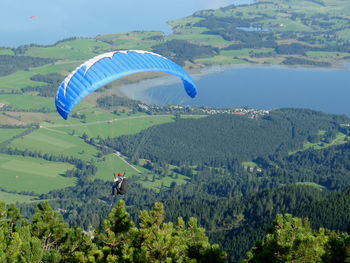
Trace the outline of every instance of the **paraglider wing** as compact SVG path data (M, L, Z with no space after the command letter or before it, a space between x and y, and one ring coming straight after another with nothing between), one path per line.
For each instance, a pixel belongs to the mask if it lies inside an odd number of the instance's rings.
M175 75L182 79L187 94L192 98L196 96L197 92L196 86L190 76L179 65L164 57L155 53L137 50L129 50L127 51L121 51L109 52L95 57L87 61L78 67L70 74L69 74L61 84L57 92L55 102L57 110L64 119L67 119L71 110L76 104L93 91L115 80L128 75L140 72L149 71L155 71L167 73Z

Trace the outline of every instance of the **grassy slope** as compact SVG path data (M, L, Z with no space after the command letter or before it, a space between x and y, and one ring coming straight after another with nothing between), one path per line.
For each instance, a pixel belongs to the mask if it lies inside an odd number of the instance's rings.
M303 145L303 148L297 151L291 152L288 154L290 155L300 151L304 151L309 149L311 148L317 150L326 148L332 146L343 144L348 142L349 138L350 137L340 132L338 133L337 133L336 137L332 142L328 143L320 141L316 143L314 143L308 142ZM326 131L319 131L319 135L321 135Z
M13 141L10 145L11 147L20 149L21 150L29 149L33 151L57 155L69 156L73 156L77 158L82 159L86 161L90 161L96 157L98 151L92 146L85 143L81 138L45 129L41 129L27 135L23 138L19 138Z
M16 192L25 191L30 192L32 191L36 194L48 193L50 190L62 188L73 185L77 179L73 178L66 178L61 176L66 170L74 168L71 164L56 162L51 162L40 159L27 157L13 156L2 154L0 154L0 184L2 188L11 191L18 191Z
M35 197L27 195L22 195L11 193L0 191L0 200L1 200L8 204L11 203L15 203L19 202L20 203L24 203L31 202Z
M113 172L125 172L127 178L131 176L137 177L139 181L143 186L147 188L151 188L155 190L159 190L163 186L169 187L173 181L178 185L186 183L187 177L180 174L177 174L177 178L173 178L168 176L163 178L159 178L146 169L141 166L145 161L140 160L140 165L134 165L135 168L142 172L140 173L134 169L129 166L118 157L114 154L110 154L105 157L105 161L101 161L97 163L98 171L95 178L104 180L109 182L113 177ZM174 166L169 169L169 173L173 173L176 174L173 170Z

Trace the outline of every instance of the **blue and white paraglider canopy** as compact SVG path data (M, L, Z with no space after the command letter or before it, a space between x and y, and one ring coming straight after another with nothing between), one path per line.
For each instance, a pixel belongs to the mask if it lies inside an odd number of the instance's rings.
M105 53L97 56L85 62L74 70L71 74L69 74L61 84L57 92L55 102L57 110L64 119L67 119L70 112L75 105L85 97L97 89L115 80L128 75L141 72L150 71L155 71L167 73L175 75L181 78L183 82L185 90L190 97L194 98L197 93L197 89L195 83L185 70L175 63L168 59L158 54L146 51L134 50L127 50L125 51L117 51Z

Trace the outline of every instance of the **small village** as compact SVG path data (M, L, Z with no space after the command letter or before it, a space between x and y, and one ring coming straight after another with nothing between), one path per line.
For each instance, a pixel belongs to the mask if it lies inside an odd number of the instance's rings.
M246 116L252 119L258 118L269 114L270 110L266 110L256 109L246 107L228 108L201 107L195 106L170 105L162 106L154 105L138 104L138 111L150 114L164 113L183 114L203 114L207 115L222 114L231 114L235 115Z

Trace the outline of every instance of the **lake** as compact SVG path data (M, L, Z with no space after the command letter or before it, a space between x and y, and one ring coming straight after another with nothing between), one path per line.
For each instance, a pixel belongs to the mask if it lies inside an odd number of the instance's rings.
M161 105L168 104L174 104L204 106L210 106L222 108L229 107L237 107L246 106L259 109L271 109L284 107L307 108L322 111L327 113L344 114L350 116L350 105L349 101L350 95L349 81L350 73L350 64L347 64L345 69L327 69L293 68L274 66L239 66L223 68L214 68L202 75L192 75L198 87L198 94L196 98L192 99L188 97L182 87L182 82L172 77L165 77L158 80L149 80L139 83L139 85L130 86L123 89L129 97L142 100L148 103L152 103Z
M349 68L343 69L317 69L273 67L253 67L213 68L204 74L193 76L198 86L198 97L192 100L186 97L178 80L170 77L144 81L124 90L128 96L151 103L162 104L168 103L177 104L222 107L230 107L245 106L264 109L287 107L309 108L330 113L345 114L350 115L350 109L348 100L350 93L348 85L350 73ZM175 1L149 0L146 6L142 0L76 0L72 1L64 0L57 1L35 0L30 1L22 0L1 0L0 7L0 46L15 46L32 43L43 44L52 44L59 40L73 36L86 37L94 37L101 34L139 30L158 30L170 34L172 29L165 22L190 15L199 10L222 7L232 4L250 4L253 0L179 0Z
M165 22L188 16L199 10L208 9L214 9L232 4L248 4L254 2L250 0L178 0L174 1L154 0L145 1L141 0L76 0L72 1L68 0L51 1L43 0L0 0L0 46L14 47L20 45L33 43L38 44L53 44L57 41L70 37L94 37L102 34L122 32L129 32L135 30L151 30L162 31L167 34L171 33L171 28Z

